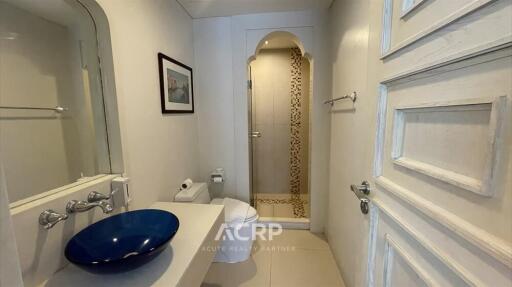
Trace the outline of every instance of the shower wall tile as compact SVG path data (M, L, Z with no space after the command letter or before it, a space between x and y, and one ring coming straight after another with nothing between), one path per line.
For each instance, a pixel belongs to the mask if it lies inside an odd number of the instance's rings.
M273 79L274 75L273 71L268 68L272 66L272 58L266 57L258 57L257 61L253 62L252 69L253 91L252 95L253 97L253 124L273 124L274 120L274 89L273 85L274 85Z
M290 182L289 178L290 172L290 124L275 124L274 127L274 153L275 179L274 193L290 193Z
M290 124L290 115L291 111L290 107L291 103L290 88L290 83L291 71L290 67L291 63L289 50L287 49L275 52L272 63L273 67L273 80L272 78L274 109L274 124Z
M269 124L257 124L255 126L256 130L261 132L262 136L253 140L254 151L253 158L253 179L255 192L270 192L274 189L275 177L274 156L273 158L274 147L273 149L274 144L273 125Z

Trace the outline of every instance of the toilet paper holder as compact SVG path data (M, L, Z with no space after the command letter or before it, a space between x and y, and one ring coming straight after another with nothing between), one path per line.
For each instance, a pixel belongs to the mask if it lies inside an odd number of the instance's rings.
M224 181L224 169L222 168L219 168L215 169L211 174L210 179L212 183L223 183Z

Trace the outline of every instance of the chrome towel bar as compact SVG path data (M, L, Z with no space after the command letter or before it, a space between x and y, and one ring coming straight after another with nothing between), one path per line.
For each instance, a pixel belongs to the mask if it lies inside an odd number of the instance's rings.
M324 104L331 104L332 107L334 104L334 102L345 99L351 99L353 103L354 102L355 102L357 98L357 93L355 91L351 93L351 94L336 98L334 98L330 100L325 101Z
M56 113L61 113L65 111L68 111L68 108L60 107L62 106L50 107L25 107L7 106L0 106L0 109L6 109L25 110L48 110L58 112Z

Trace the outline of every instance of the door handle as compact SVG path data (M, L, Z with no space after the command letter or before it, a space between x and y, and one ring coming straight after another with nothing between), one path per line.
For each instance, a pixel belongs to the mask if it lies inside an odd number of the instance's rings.
M261 137L261 132L255 131L257 132L252 132L250 136L254 138L258 138Z
M370 185L368 181L364 181L360 184L362 185L356 185L352 184L351 186L351 190L356 194L356 197L358 193L362 193L365 195L369 195L371 190L370 187ZM360 196L357 197L360 198Z
M362 185L358 185L352 184L350 187L353 192L360 201L360 207L361 211L363 214L367 214L369 210L369 205L370 199L366 196L369 195L371 190L369 182L365 181L364 181L360 184Z

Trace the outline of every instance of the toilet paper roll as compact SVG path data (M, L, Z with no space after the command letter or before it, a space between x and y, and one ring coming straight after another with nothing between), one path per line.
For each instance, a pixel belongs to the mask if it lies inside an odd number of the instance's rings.
M189 178L187 178L181 185L181 189L184 190L184 189L188 189L193 185L193 181Z

